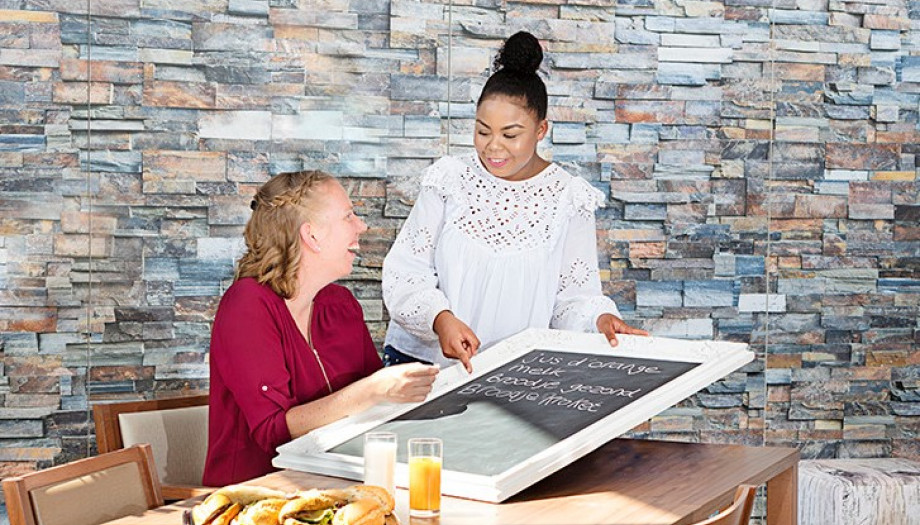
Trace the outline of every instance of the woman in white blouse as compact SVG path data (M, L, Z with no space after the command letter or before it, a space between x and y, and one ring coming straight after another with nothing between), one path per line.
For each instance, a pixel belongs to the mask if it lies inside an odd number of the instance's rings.
M481 345L488 346L529 327L548 327L580 331L600 331L615 345L617 333L647 335L646 331L630 327L620 317L616 304L602 293L597 265L595 211L605 197L582 178L575 177L537 155L537 145L548 131L546 86L536 73L544 56L538 40L529 33L519 32L507 40L495 61L496 72L487 80L477 105L473 155L442 158L427 169L417 201L383 264L383 296L391 317L385 341L384 363L394 364L413 360L448 365L458 358L470 372L470 359Z

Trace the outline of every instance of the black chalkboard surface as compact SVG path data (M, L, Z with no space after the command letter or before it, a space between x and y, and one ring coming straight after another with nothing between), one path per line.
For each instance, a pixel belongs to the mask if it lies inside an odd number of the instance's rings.
M541 349L535 349L437 398L374 428L373 431L395 431L399 440L399 462L406 462L406 442L413 437L440 437L444 442L444 469L488 476L497 475L624 407L696 367L699 363L648 359L595 354L579 354ZM363 455L363 434L333 448L329 452L358 456Z

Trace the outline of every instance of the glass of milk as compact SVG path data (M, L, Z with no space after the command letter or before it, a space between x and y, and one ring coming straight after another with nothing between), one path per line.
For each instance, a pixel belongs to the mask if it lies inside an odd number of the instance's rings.
M395 433L389 432L370 432L365 434L364 447L364 483L368 485L376 485L385 488L395 497L395 471L397 451L397 437Z

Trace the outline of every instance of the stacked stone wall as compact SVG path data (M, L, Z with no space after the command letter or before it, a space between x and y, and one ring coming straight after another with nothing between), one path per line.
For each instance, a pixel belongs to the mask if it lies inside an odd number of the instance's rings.
M325 169L342 177L369 226L358 267L346 282L360 299L376 342L381 343L387 320L380 289L380 264L413 202L422 170L440 155L470 150L475 102L501 39L522 28L536 34L545 45L551 131L540 150L609 195L597 221L602 284L630 321L663 336L748 342L759 354L758 360L636 429L633 435L667 439L799 446L806 457L902 456L920 459L920 187L917 164L920 140L920 2L812 0L454 0L0 0L0 471L1 477L89 454L94 432L88 410L94 403L205 391L208 383L207 347L211 320L222 292L229 285L253 191L273 173L306 168Z

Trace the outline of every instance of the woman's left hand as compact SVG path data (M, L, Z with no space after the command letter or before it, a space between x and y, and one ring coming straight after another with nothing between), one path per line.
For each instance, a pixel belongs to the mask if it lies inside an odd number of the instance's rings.
M611 346L618 346L618 341L616 334L626 334L648 336L648 331L632 327L618 317L608 313L599 316L596 323L598 331L606 336Z

